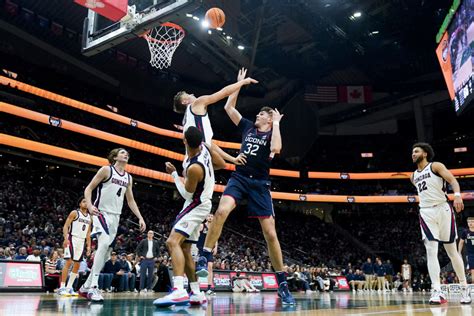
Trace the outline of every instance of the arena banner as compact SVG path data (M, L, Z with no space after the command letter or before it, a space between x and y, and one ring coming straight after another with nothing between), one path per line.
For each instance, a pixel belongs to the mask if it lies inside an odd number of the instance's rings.
M337 291L337 290L344 291L349 291L350 289L349 285L347 281L346 277L342 276L333 277L334 281L335 279L335 285L334 290Z
M40 262L12 261L2 261L0 263L0 290L5 290L30 289L42 289L44 285L43 269Z

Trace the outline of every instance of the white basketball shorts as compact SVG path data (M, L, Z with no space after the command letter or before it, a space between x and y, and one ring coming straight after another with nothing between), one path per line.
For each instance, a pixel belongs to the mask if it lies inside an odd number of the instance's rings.
M430 241L438 241L444 243L450 243L455 242L457 235L457 231L453 209L451 207L449 203L445 202L432 207L426 207L420 208L420 223L422 235L422 240L426 239Z

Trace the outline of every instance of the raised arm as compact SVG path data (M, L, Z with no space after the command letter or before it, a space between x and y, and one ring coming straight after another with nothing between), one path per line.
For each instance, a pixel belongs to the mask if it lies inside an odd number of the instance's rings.
M111 172L109 167L107 166L102 166L91 181L85 189L84 192L84 196L86 200L87 203L87 207L89 211L92 215L99 215L99 212L97 208L93 205L91 200L92 196L92 192L100 183L109 178Z
M270 148L271 152L275 154L279 154L281 150L282 146L282 142L280 128L280 122L282 118L284 115L279 113L279 111L275 108L272 114L273 124L272 133L271 144Z
M224 169L226 165L225 161L223 157L222 153L229 156L234 160L236 159L226 153L219 147L213 143L212 144L212 145L210 149L209 149L211 156L214 171L215 170L217 170ZM217 148L218 150L215 149Z
M193 106L201 106L206 107L211 104L215 103L229 96L240 89L242 86L254 83L254 84L259 82L251 78L247 78L243 80L227 86L215 93L211 95L205 95L200 97L195 100Z
M183 183L177 172L175 166L169 162L165 163L167 173L171 174L174 180L177 189L181 196L186 200L191 199L196 189L197 185L204 177L204 173L203 168L196 164L192 164L192 165L188 167L186 174L185 183Z
M458 182L451 172L445 167L445 165L439 162L433 162L432 165L432 171L438 174L451 185L452 188L454 193L454 207L457 212L461 212L464 208L463 200L462 199L460 186Z
M146 225L137 205L136 201L135 201L132 189L133 184L133 180L131 175L129 184L125 193L125 195L127 199L128 206L129 206L131 210L139 220L140 231L143 232L146 230Z
M69 241L68 237L71 224L78 216L76 211L74 210L70 212L70 213L66 220L66 221L63 227L63 235L64 239L63 243L63 247L66 248L69 246Z

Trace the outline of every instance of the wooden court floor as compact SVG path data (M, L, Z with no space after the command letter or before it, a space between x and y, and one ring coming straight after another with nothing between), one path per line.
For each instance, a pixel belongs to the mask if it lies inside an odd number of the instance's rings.
M459 304L459 296L453 296L449 298L449 303L442 306L432 306L428 304L429 294L420 293L410 294L380 294L376 293L362 294L340 293L304 294L295 294L297 304L293 307L282 307L275 293L240 294L234 293L220 293L210 298L207 306L195 307L178 307L162 309L155 308L152 304L154 299L165 294L161 293L136 294L120 293L104 295L105 299L104 303L91 303L82 298L68 298L58 297L53 294L23 293L0 293L0 315L16 316L25 315L101 315L114 316L131 315L135 316L148 315L230 315L325 315L432 315L436 316L453 315L469 316L474 315L473 306Z

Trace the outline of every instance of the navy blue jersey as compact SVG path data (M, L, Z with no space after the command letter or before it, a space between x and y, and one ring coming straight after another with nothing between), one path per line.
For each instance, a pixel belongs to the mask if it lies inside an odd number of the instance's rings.
M242 141L240 153L245 153L247 162L244 166L236 166L236 172L242 175L258 179L268 179L272 159L270 147L271 145L271 140L272 130L265 132L259 132L252 121L242 118L237 126L242 134Z
M386 273L385 266L382 264L375 264L374 267L374 271L377 276L380 277L384 276Z
M474 256L474 232L469 230L470 229L465 229L462 234L461 237L464 241L466 249L466 254L469 256Z
M208 230L208 227L205 222L203 225L203 229L201 231L196 245L199 250L202 250L204 246L204 245Z

